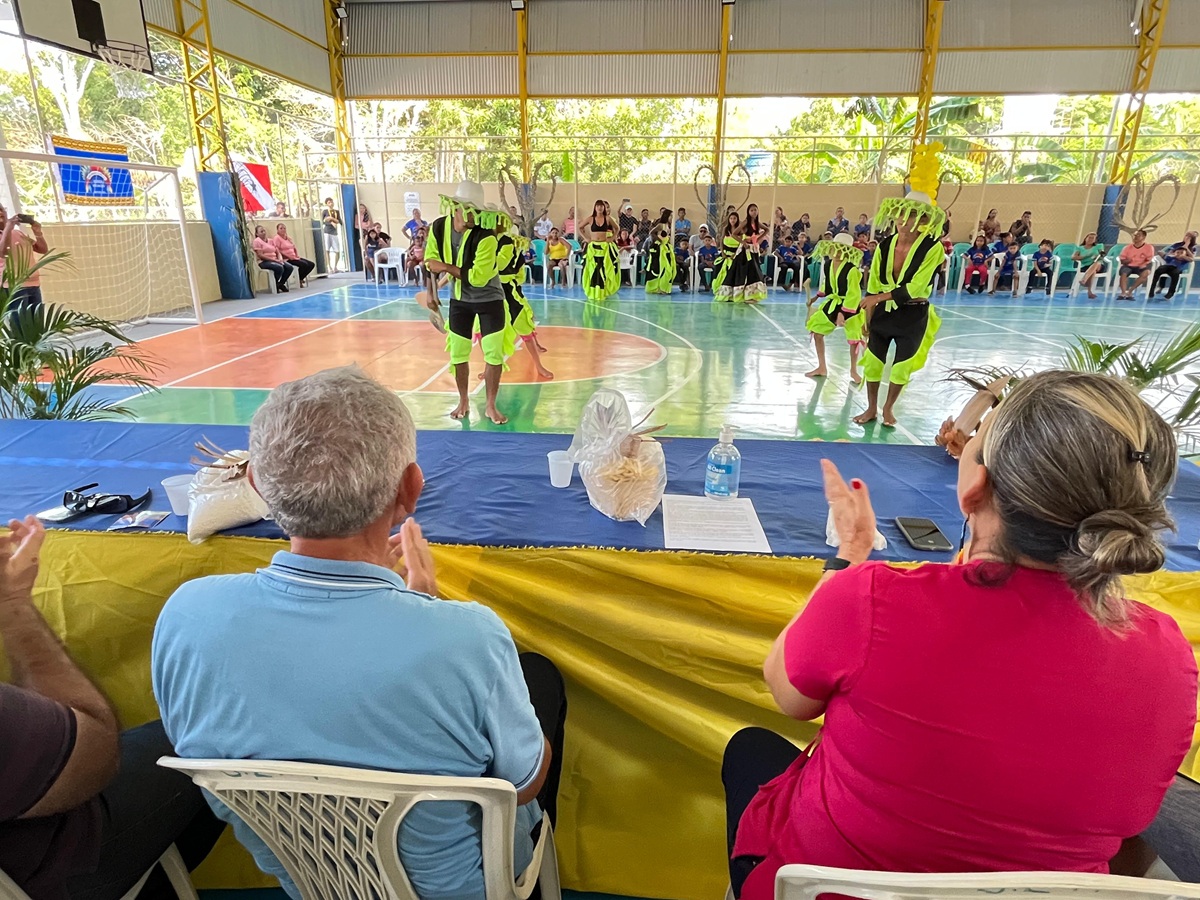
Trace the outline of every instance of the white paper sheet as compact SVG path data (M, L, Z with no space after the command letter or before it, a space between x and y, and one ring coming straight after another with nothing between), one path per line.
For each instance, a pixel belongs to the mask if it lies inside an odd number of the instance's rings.
M751 500L745 497L728 500L713 500L705 497L665 494L662 499L664 523L664 547L670 549L728 552L771 553L771 549Z

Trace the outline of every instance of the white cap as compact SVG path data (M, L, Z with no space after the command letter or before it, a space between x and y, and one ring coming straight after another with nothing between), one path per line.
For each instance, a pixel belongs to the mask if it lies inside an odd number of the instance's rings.
M726 443L730 444L733 443L735 427L728 424L723 425L720 433L719 442L724 444Z
M847 232L840 232L833 237L833 242L841 245L850 246L854 246L854 240Z
M914 201L931 205L933 204L932 198L927 193L919 191L909 191L906 195L904 199L910 201Z
M458 185L451 199L479 208L485 208L485 199L483 187L479 183L469 180L463 180Z

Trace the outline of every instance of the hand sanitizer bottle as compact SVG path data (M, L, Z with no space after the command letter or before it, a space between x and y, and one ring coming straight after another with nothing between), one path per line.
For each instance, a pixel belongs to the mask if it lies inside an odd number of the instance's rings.
M708 456L705 481L705 496L714 499L732 499L738 496L740 478L741 456L740 451L733 444L733 426L724 425L721 431L719 441L712 449Z

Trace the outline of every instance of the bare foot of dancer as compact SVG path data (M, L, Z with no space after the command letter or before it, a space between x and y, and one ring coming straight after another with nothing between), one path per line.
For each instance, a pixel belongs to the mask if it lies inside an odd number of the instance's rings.
M544 367L539 365L537 368L537 373L540 377L551 381L554 377L553 373Z
M853 422L859 425L865 425L876 420L877 416L877 412L874 408L870 408L858 416L854 417Z
M497 425L502 425L508 423L508 418L492 406L488 406L485 410L484 416Z
M535 341L537 347L539 351L543 353L548 352L546 348L538 342Z
M882 423L884 427L893 428L897 425L897 420L894 414L894 411L886 407L885 406L882 416Z
M825 377L827 376L827 371L825 367L819 367L806 373L806 377L814 378Z
M856 386L862 385L863 381L862 376L856 371L851 370L850 376L852 383Z
M464 399L459 404L450 414L451 419L461 420L469 418L469 401Z

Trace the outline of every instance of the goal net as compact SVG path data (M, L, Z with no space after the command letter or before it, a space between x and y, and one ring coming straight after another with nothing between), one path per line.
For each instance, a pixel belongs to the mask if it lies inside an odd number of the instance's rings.
M0 165L4 169L0 192L10 217L19 214L33 217L41 225L50 252L66 254L66 258L40 270L43 300L121 323L157 321L203 322L193 256L212 250L208 226L186 221L177 169L86 156L58 157L48 154L0 150ZM19 228L32 239L32 225L20 223Z

